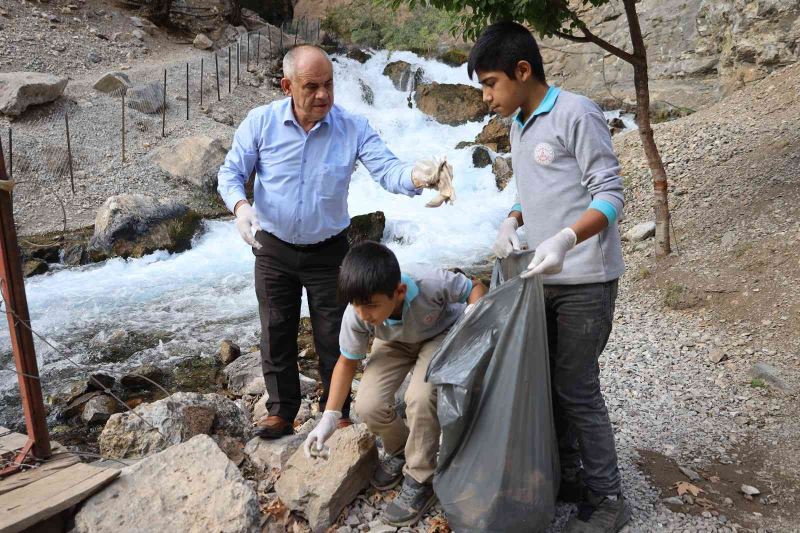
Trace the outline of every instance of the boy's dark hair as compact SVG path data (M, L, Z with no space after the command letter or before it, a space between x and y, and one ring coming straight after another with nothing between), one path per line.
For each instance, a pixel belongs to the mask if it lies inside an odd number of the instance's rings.
M515 72L518 62L526 61L531 65L534 77L542 83L546 83L542 58L537 43L530 31L523 26L515 22L508 21L492 24L483 30L470 52L467 68L471 80L474 71L492 71L499 70L504 72L512 79L516 78Z
M383 245L373 241L364 241L351 249L345 257L340 268L338 287L338 296L341 303L368 304L371 300L373 295L384 294L388 297L392 297L401 279L400 267L396 257L390 249Z

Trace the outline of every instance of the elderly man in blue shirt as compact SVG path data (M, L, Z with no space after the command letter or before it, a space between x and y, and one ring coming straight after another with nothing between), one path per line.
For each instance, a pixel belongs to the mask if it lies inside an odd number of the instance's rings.
M256 422L256 434L264 438L276 438L293 433L293 422L302 401L297 363L297 337L303 286L306 290L323 391L319 410L325 410L333 369L339 356L338 338L344 307L337 299L337 274L348 247L346 234L350 221L347 206L348 189L356 160L360 161L381 186L392 193L415 196L424 188L449 188L450 166L426 159L413 164L402 162L390 151L365 118L348 112L334 104L332 63L325 52L315 46L303 45L290 50L283 59L284 76L280 85L288 97L251 110L236 131L232 147L218 173L218 191L236 218L236 225L243 240L252 246L255 257L255 285L261 324L261 355L267 393L267 415ZM255 169L254 207L245 198L245 182ZM349 398L342 410L341 426L349 425Z

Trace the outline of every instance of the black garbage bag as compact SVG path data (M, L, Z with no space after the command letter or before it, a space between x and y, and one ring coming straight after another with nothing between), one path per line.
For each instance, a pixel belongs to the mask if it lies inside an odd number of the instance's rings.
M528 532L545 530L554 516L559 477L558 453L552 411L543 287L539 276L526 280L519 277L531 259L531 252L518 252L495 265L491 290L475 307L472 312L453 327L433 358L425 378L438 389L438 416L442 431L442 440L433 487L455 532Z

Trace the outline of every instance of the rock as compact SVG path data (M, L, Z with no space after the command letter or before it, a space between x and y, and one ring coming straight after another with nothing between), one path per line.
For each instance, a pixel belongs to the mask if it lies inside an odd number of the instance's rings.
M491 156L488 149L482 146L478 146L473 149L472 156L472 163L475 168L484 168L492 164Z
M109 197L96 213L94 234L89 243L89 252L94 260L101 260L107 257L140 257L159 249L163 249L173 252L185 251L190 248L193 235L201 225L202 221L199 215L184 205L176 202L162 202L141 194L123 194Z
M23 276L27 278L31 276L43 274L49 271L48 264L44 260L38 259L32 259L24 261L22 269L23 271Z
M664 504L669 505L675 505L679 506L684 504L683 500L680 497L674 496L666 498L662 500Z
M501 191L505 189L508 184L513 177L512 157L505 157L497 156L492 164L492 171L495 176L496 187Z
M752 378L757 379L761 379L771 385L781 390L788 391L790 388L786 381L782 377L782 372L777 368L769 364L762 362L757 362L751 369L750 373Z
M362 99L370 106L374 105L374 93L371 87L363 80L359 78L359 87L360 85Z
M495 116L487 124L476 138L475 143L481 144L494 147L494 151L501 153L505 153L510 152L510 140L509 136L511 119L505 119L499 116Z
M178 392L164 399L151 403L138 405L134 410L136 415L129 412L115 414L111 416L100 436L99 443L101 452L105 457L120 458L131 458L144 457L160 451L168 447L185 441L198 434L212 433L243 439L249 438L250 420L249 414L232 401L218 394L205 394Z
M702 478L699 474L693 470L687 467L681 466L679 464L678 468L690 481L697 482L702 481Z
M717 364L727 359L727 354L722 350L717 348L710 351L708 355L709 360L713 363Z
M348 58L353 59L357 61L362 64L369 60L372 56L372 55L360 49L356 48L351 48L346 55Z
M488 106L483 100L481 90L471 86L460 84L444 84L433 83L429 84L420 84L417 88L414 99L419 110L441 123L454 126L468 122L481 120L488 112Z
M215 121L226 125L233 126L235 122L233 117L229 110L220 102L210 102L204 112L211 117Z
M120 385L127 390L153 390L158 388L156 384L163 386L166 381L166 376L163 370L151 364L145 364L134 369L120 378Z
M301 392L301 396L305 397L311 395L316 392L318 386L317 381L313 379L302 374L299 375Z
M382 240L386 221L383 211L375 211L377 212L352 217L347 237L351 247L363 241L368 240L379 242Z
M89 254L88 254L86 246L83 244L73 244L66 247L63 254L62 261L63 264L69 266L77 266L84 265L90 262Z
M241 354L241 350L238 345L229 340L223 340L221 344L219 355L220 360L222 364L227 365L236 360Z
M236 396L240 396L248 394L253 395L259 395L264 394L266 390L261 362L261 358L260 351L254 351L241 356L224 368L223 372L227 379L227 387L230 392Z
M760 494L760 490L753 486L745 484L744 484L740 486L740 491L744 494L748 496L756 496Z
M83 503L75 518L74 533L87 533L101 531L192 531L257 533L261 531L258 497L236 467L219 448L211 438L205 435L199 435L184 443L168 449L122 469L118 479Z
M260 397L258 401L253 405L253 421L258 421L259 420L268 414L267 407L266 405L269 398L268 393L264 392Z
M163 83L158 82L154 82L149 84L137 86L128 89L126 95L128 107L146 113L152 114L160 112L165 104Z
M133 85L127 75L121 72L108 72L96 82L93 87L97 90L104 93L112 93L116 95L119 95L126 92Z
M288 508L305 516L312 531L322 532L335 522L343 508L349 504L369 483L369 479L377 465L378 455L374 437L362 423L336 431L327 443L331 450L329 459L306 459L302 449L298 449L289 460L275 486L275 490L281 500Z
M223 377L220 372L220 363L218 359L214 357L193 356L182 360L175 367L173 372L174 384L175 388L182 391L209 393L215 392L224 387L223 381Z
M68 82L67 78L60 77L53 75L34 72L9 72L0 74L0 114L12 116L19 116L30 106L54 101L61 97Z
M260 478L277 478L292 455L300 448L309 432L300 432L277 439L264 439L257 437L250 440L244 448L244 453L256 469Z
M442 62L450 66L456 67L460 66L468 61L469 56L469 52L458 48L451 48L445 52L440 55L439 58Z
M193 42L193 46L198 49L205 50L211 49L213 46L213 41L208 37L204 34L198 34L195 38Z
M175 143L164 146L154 152L152 159L161 169L172 177L183 180L203 190L210 191L217 186L217 173L227 154L226 142L221 139L202 135L183 139Z
M473 146L477 143L470 141L460 141L454 148L458 150L463 149L472 146Z
M71 419L82 415L83 410L86 404L92 399L101 395L100 391L93 391L91 392L85 393L71 400L62 413L62 417L65 419Z
M87 55L87 60L92 63L99 63L102 61L102 57L94 51L90 51Z
M382 73L389 77L392 81L396 89L404 92L413 91L419 82L421 82L424 76L424 72L421 68L415 67L404 61L395 61L387 64Z
M213 435L212 438L214 441L225 454L236 466L240 466L245 461L244 445L237 439L224 435Z
M81 416L84 422L90 425L97 425L106 423L110 416L118 412L120 406L115 399L109 396L103 395L92 397L84 406Z
M646 221L638 224L624 233L622 237L622 241L639 242L644 241L654 236L655 234L656 225L654 221Z
M145 36L144 32L138 29L131 31L131 35L136 39L140 41L144 41Z

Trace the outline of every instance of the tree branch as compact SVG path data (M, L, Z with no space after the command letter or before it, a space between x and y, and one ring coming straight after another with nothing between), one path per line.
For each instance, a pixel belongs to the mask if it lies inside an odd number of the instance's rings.
M637 56L626 51L614 45L592 33L587 27L585 23L580 19L576 13L570 11L570 17L574 26L580 29L584 36L576 36L560 31L555 32L554 35L574 42L591 43L595 44L604 50L634 65L645 62Z
M563 39L568 40L574 42L585 43L590 42L588 38L574 35L565 32L557 31L553 33L554 35Z

